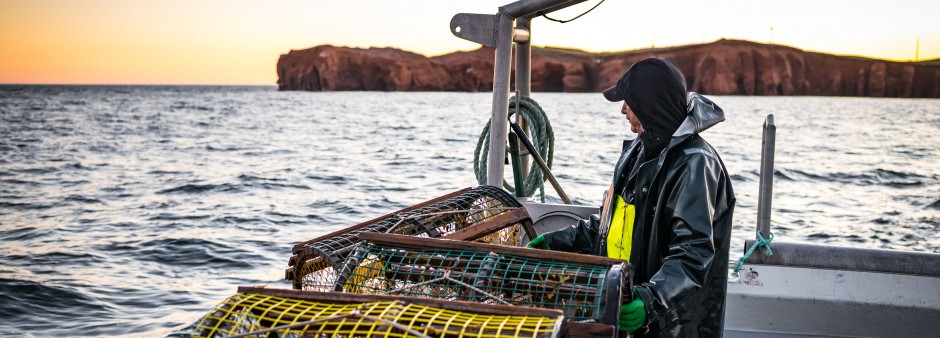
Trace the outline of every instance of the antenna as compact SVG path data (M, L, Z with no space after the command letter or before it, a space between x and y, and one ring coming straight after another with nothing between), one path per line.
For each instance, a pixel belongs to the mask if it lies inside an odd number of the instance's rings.
M769 32L769 44L773 44L773 31L774 29L772 24L771 24Z
M915 62L919 62L919 36L916 41L915 59Z

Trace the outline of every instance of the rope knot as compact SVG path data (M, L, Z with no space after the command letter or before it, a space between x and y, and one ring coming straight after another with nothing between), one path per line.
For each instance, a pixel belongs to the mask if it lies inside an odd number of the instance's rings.
M770 244L774 237L773 233L769 233L769 238L765 239L759 231L757 233L757 240L753 246L749 248L745 255L740 258L735 265L734 272L737 273L747 258L749 258L757 248L762 246L767 248L768 253L771 257L773 254Z

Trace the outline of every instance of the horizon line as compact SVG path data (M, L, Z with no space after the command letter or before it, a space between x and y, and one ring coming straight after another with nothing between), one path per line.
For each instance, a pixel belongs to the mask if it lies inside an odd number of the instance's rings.
M777 43L756 41L738 38L722 38L707 42L682 44L676 45L654 46L643 48L614 51L592 51L575 47L544 45L532 45L536 48L574 51L588 54L605 55L644 52L677 48L692 47L719 43L723 41L742 42L773 47L789 48L809 53L815 53L848 58L859 58L877 61L911 64L923 64L927 66L936 66L928 63L934 63L940 61L940 56L918 60L891 59L854 54L837 54L830 52L801 49L795 46ZM262 87L266 86L279 87L277 80L267 83L213 83L199 82L187 83L165 82L113 83L97 82L0 82L1 86L40 86L44 85L53 86L59 85L64 86L223 86L236 87L241 86ZM288 52L306 50L323 46L330 46L338 48L363 49L393 49L420 55L428 59L458 53L467 53L488 47L482 46L472 49L458 49L441 54L429 55L399 47L391 46L380 46L358 47L340 45L327 43L299 49L289 49Z
M547 45L532 45L533 48L558 49L576 51L592 54L614 54L627 53L674 48L704 45L716 43L723 41L734 41L751 43L759 45L773 46L796 49L805 52L824 54L842 57L862 58L883 61L905 63L915 63L936 61L940 61L940 55L935 56L918 60L910 59L896 59L858 54L839 54L834 52L806 49L796 46L787 44L772 42L764 42L740 38L734 38L723 37L710 41L670 45L643 47L643 48L619 50L591 50L575 47ZM389 48L416 54L429 58L437 57L457 53L474 51L484 48L493 48L480 45L471 49L459 49L437 54L427 54L401 47L391 46L378 46L358 47L347 45L327 43L298 49L291 48L287 52L304 50L324 46L330 46L343 48L360 49L378 49Z

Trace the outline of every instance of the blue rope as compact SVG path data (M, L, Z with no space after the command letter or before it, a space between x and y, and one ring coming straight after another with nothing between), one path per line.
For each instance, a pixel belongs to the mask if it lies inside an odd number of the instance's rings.
M763 238L762 234L758 231L757 234L757 240L755 244L745 253L745 255L738 260L734 268L734 272L737 273L747 258L749 258L752 254L757 248L762 246L766 247L769 255L772 257L773 253L771 249L770 244L774 237L773 233L769 233L769 238L767 239Z

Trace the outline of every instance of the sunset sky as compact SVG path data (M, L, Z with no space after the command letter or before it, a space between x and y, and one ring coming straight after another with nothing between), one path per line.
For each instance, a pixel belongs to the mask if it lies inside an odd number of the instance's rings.
M357 47L395 47L431 56L478 48L475 44L453 37L448 28L451 17L459 12L492 14L509 0L267 0L172 0L150 1L104 0L0 0L0 84L275 84L277 57L293 49L302 49L323 44ZM533 45L558 46L594 51L618 51L707 42L726 38L783 44L806 50L902 61L914 60L919 37L919 60L940 58L940 0L853 1L758 1L647 1L607 0L592 12L573 22L561 25L541 18L533 20ZM600 0L591 0L549 16L567 20L591 7Z

